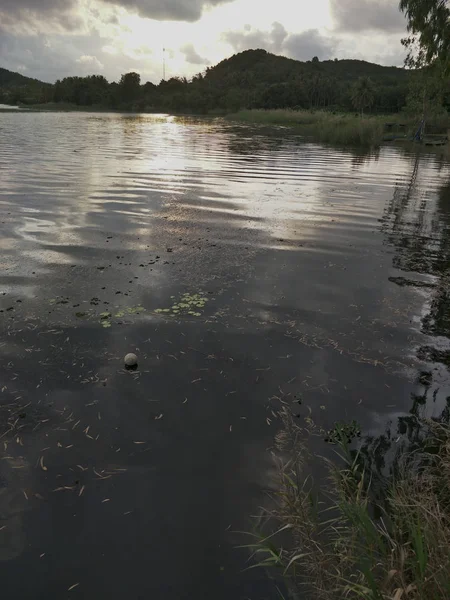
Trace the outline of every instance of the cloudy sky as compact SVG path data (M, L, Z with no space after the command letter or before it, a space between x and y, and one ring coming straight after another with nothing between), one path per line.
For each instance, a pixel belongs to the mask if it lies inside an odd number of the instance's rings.
M122 73L132 70L139 72L143 80L157 83L162 77L163 47L166 59L166 77L177 75L191 76L235 53L250 48L264 48L269 51L302 60L334 58L357 58L388 65L402 65L404 53L400 40L406 29L405 20L398 10L398 0L279 0L265 4L262 0L0 0L0 66L50 82L68 75L102 74L110 80L117 80Z

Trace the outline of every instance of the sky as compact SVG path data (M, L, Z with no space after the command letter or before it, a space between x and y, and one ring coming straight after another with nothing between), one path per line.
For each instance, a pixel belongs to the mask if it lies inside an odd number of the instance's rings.
M300 60L354 58L391 66L402 66L405 52L400 42L406 31L406 21L398 9L398 0L279 0L267 3L262 0L0 0L0 66L48 82L71 75L101 74L111 81L119 80L121 74L131 71L140 73L142 81L159 82L163 75L163 55L166 63L166 79L173 76L191 76L242 50L258 48Z

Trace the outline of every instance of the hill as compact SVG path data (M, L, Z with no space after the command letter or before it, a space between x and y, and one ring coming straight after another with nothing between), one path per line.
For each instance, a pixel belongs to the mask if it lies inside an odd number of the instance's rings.
M325 108L339 110L353 110L351 99L351 86L360 76L371 77L377 94L372 110L376 112L396 112L405 104L411 72L400 68L383 66L359 60L337 60L319 61L316 57L311 61L304 62L272 54L262 49L239 52L196 75L189 82L186 78L174 77L155 86L151 81L141 86L139 75L131 73L123 76L119 83L109 83L103 76L69 77L57 82L52 86L0 68L0 102L21 102L27 104L51 102L71 103L78 106L102 106L112 108L142 110L159 110L175 112L215 113L235 111L244 108Z
M30 78L15 72L13 72L3 68L0 68L0 87L26 86L27 85L47 85L35 79Z
M268 83L274 83L283 81L307 74L313 75L319 73L347 81L352 81L362 76L368 76L374 79L394 80L398 78L408 78L409 72L404 69L396 67L388 67L365 61L351 59L319 61L318 59L304 62L273 54L261 49L244 51L222 61L215 66L207 69L207 76L214 78L223 78L231 73L250 72L255 78L264 80Z
M295 107L310 108L321 108L332 107L339 109L352 110L350 88L359 77L371 77L376 91L376 100L374 106L375 112L396 112L405 104L411 72L401 68L383 66L360 60L330 60L321 62L316 58L311 61L304 62L272 54L261 49L244 51L222 61L215 66L207 69L203 79L210 87L219 89L233 108L291 108Z
M50 100L52 87L51 85L5 69L0 67L0 103L9 104L16 104L20 102L24 102L30 104L42 102L47 102Z

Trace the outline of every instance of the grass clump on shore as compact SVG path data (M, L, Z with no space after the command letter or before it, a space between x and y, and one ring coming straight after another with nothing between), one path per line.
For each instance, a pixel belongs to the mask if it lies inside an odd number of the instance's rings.
M384 126L387 116L363 116L351 114L335 114L324 111L299 111L286 109L266 110L257 110L243 110L227 117L231 119L249 123L257 123L261 124L293 126L306 135L309 135L322 142L341 144L370 145L379 144L382 140Z
M425 422L428 429L425 445L419 451L402 453L394 463L389 476L381 478L369 467L360 451L350 451L347 434L343 428L336 428L339 463L322 458L329 474L319 490L304 473L310 459L305 440L311 429L305 430L294 423L290 413L284 409L282 416L285 427L277 440L278 451L286 458L280 459L278 488L273 497L276 506L269 514L269 522L276 523L276 532L267 537L257 534L255 543L250 546L264 567L280 567L294 598L302 590L310 600L360 599L367 600L448 600L450 596L450 430L448 425Z

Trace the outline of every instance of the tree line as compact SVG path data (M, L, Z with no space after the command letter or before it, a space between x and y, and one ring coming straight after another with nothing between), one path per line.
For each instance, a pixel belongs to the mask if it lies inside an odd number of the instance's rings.
M304 63L268 53L263 50L250 50L238 54L196 75L189 80L183 77L173 77L156 85L150 82L142 83L139 74L133 72L122 75L119 82L110 83L101 75L93 75L86 77L69 77L59 80L52 86L33 81L28 84L12 85L0 88L0 102L30 105L49 103L67 103L82 107L100 107L122 110L184 112L191 113L232 112L245 108L287 108L353 110L354 85L359 77L370 77L373 84L374 100L366 108L378 112L397 112L405 104L408 88L408 74L404 70L382 67L361 61L325 61L321 63L317 58Z
M196 75L189 80L184 77L173 77L156 85L150 82L142 83L140 75L134 72L123 74L119 81L110 83L101 74L84 77L68 77L57 81L52 85L29 80L16 85L0 86L0 102L13 104L36 105L49 103L68 104L80 107L92 107L121 110L202 114L218 114L237 111L241 109L323 109L339 111L354 111L378 113L396 113L406 106L415 82L415 71L393 67L385 67L358 60L334 60L320 62L316 56L310 61L302 62L271 54L261 49L241 52ZM442 93L442 104L450 106L449 85Z

